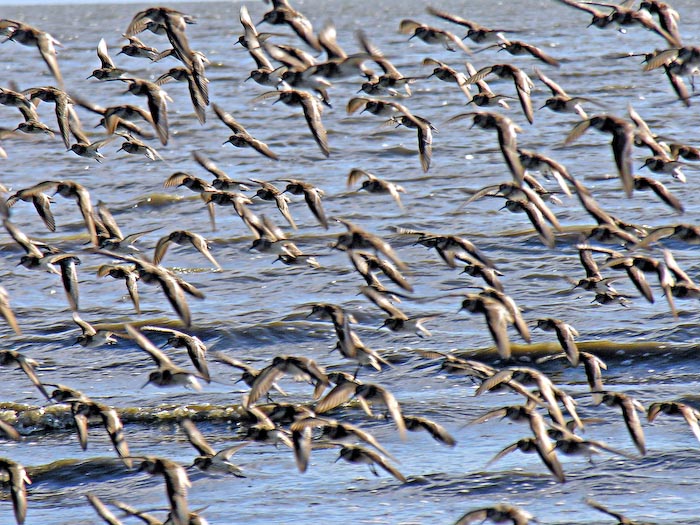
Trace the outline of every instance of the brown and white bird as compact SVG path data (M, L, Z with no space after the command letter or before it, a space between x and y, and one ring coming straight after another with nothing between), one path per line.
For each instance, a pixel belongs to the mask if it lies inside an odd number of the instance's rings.
M35 360L28 357L21 353L14 350L0 350L0 366L17 366L22 370L29 379L46 398L50 400L50 397L44 386L37 376L35 369L39 363Z
M316 51L322 50L317 38L314 34L313 28L309 20L300 12L292 8L288 0L272 0L273 8L264 14L263 18L257 25L264 22L275 25L287 25L308 45Z
M409 19L402 19L399 25L399 32L402 34L411 34L409 40L416 37L428 44L436 44L441 45L449 51L456 51L457 48L468 54L472 54L471 50L463 43L461 39L449 31L438 28Z
M82 332L80 336L76 339L76 344L88 348L93 348L105 345L111 345L116 343L117 341L113 336L113 332L102 329L98 330L89 323L83 320L79 315L77 311L74 311L72 316L74 321L80 328Z
M296 379L307 380L314 385L314 398L318 398L329 383L325 371L312 359L301 356L295 356L279 355L274 358L271 364L262 370L260 372L251 385L251 389L245 400L244 405L248 407L256 402L261 396L266 394L275 382L281 377L286 374L290 374Z
M61 88L63 85L63 79L58 64L55 46L61 46L61 43L48 33L22 22L6 19L0 19L0 30L8 38L4 41L11 40L26 46L36 46L42 58L45 62L53 76Z
M469 525L476 522L483 522L487 520L491 520L495 523L503 523L510 522L514 525L528 525L536 520L534 516L527 512L517 507L507 504L498 504L491 507L487 507L470 511L465 514L456 521L454 525Z
M634 126L629 122L621 118L610 115L596 115L578 123L565 139L564 144L569 144L578 138L590 127L594 128L612 135L612 140L611 144L616 166L626 195L630 198L634 187L632 159L632 150L634 143Z
M188 508L187 495L187 490L192 486L185 470L182 466L169 459L152 456L146 456L141 463L138 470L140 472L144 471L151 475L158 475L163 476L170 508L170 517L173 525L190 525L190 513Z
M579 360L579 351L574 340L579 334L575 328L561 320L552 318L543 318L537 320L537 328L547 331L555 331L559 342L567 357L572 366L578 366Z
M108 80L117 79L126 74L126 71L120 68L116 67L108 52L106 41L101 37L97 47L97 55L101 63L100 68L95 69L89 77L87 77L88 79L93 77L99 80Z
M240 449L249 443L243 443L227 447L217 452L208 443L195 424L191 419L185 419L180 422L180 426L183 430L192 446L197 449L200 455L194 459L193 466L207 473L215 473L232 474L237 477L245 477L240 467L229 461L231 456Z
M197 391L201 391L201 386L197 378L202 377L188 371L176 365L146 337L139 330L128 324L125 327L128 334L153 360L157 366L157 370L150 373L149 378L145 385L152 383L157 386L164 387L179 385L192 388Z
M32 483L24 468L21 464L9 459L4 458L0 458L0 472L6 473L9 478L10 492L13 505L15 519L18 525L24 524L27 512L27 496L26 485Z
M700 424L697 422L700 415L700 411L684 403L678 402L655 402L650 404L647 413L647 418L650 423L653 422L660 413L671 415L678 415L683 417L698 441L700 441Z
M309 209L324 229L328 229L328 223L321 199L324 195L324 191L310 183L296 179L282 178L281 181L288 182L284 192L288 192L294 195L304 195L304 199Z
M407 482L405 476L394 467L381 455L374 451L358 445L346 445L341 449L340 454L336 462L342 459L350 463L367 464L372 473L377 476L376 466L380 467L384 470L403 483Z
M261 154L273 160L279 160L279 157L263 142L250 135L242 125L238 123L230 113L226 112L215 103L212 106L217 116L224 124L230 128L233 133L225 143L230 143L236 147L251 147Z
M154 83L146 80L133 78L121 78L120 80L129 83L128 92L137 96L145 96L153 125L162 145L166 145L169 137L169 131L167 113L167 101L172 101L167 94L161 87Z
M269 92L259 96L255 100L260 100L277 97L277 100L273 104L280 101L289 106L301 106L307 125L322 153L327 158L330 154L326 130L321 119L322 113L322 107L320 101L310 93L303 91L289 88L277 91Z
M208 242L204 237L199 234L185 230L176 230L159 239L156 244L153 259L154 264L158 265L162 260L168 248L171 243L178 244L182 244L186 242L190 244L210 262L215 266L217 270L221 270L221 266L214 258L210 251L210 247Z
M190 326L191 322L191 316L189 307L184 294L186 293L199 299L203 299L204 295L201 291L174 273L159 265L156 265L140 258L122 255L107 251L102 251L103 254L134 264L139 276L141 282L148 284L159 284L168 301L186 326Z
M510 79L513 81L523 112L531 125L534 118L532 104L530 97L530 92L534 85L532 81L524 71L517 67L510 64L496 64L485 67L479 70L473 75L466 80L470 84L475 83L482 80L490 74L496 74L499 78Z
M457 115L448 120L449 122L468 117L473 117L473 126L477 126L483 129L493 129L497 130L499 146L505 161L513 176L515 182L522 185L525 173L524 168L520 160L516 138L518 132L523 131L510 119L500 114L491 112L480 111L478 112L470 112Z
M71 405L71 412L76 426L80 444L83 450L87 450L88 430L88 425L92 419L99 417L105 429L109 436L115 450L126 466L131 468L132 464L128 446L124 434L123 425L117 411L113 408L103 404L95 402L85 398L65 400Z

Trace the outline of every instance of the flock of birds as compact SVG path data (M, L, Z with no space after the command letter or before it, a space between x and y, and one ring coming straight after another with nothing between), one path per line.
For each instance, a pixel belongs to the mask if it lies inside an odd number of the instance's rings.
M253 441L289 448L300 472L306 472L314 449L338 447L340 460L367 465L375 475L380 468L401 483L411 482L399 470L391 453L346 413L338 421L328 415L338 408L357 401L368 418L388 419L403 440L407 431L425 431L443 446L456 447L456 439L437 421L405 413L395 395L381 384L362 381L364 370L399 366L361 341L354 313L338 304L319 302L302 306L310 317L330 320L337 340L335 348L353 369L328 371L309 356L280 354L261 370L225 352L211 352L197 335L187 296L206 301L204 293L162 262L171 244L191 246L226 278L205 237L191 230L175 230L160 237L150 258L133 244L151 230L125 236L104 202L95 202L89 189L74 180L48 180L10 191L0 210L6 232L25 253L18 262L30 270L60 275L72 318L82 331L76 343L89 349L116 343L118 338L140 347L156 364L147 382L160 387L183 387L198 390L213 380L207 363L211 358L241 371L241 379L250 389L241 401L238 442L217 452L190 418L179 425L199 454L192 466L212 474L241 477L244 471L231 461L233 453ZM561 202L558 195L575 196L596 224L577 247L585 277L571 282L601 304L625 304L630 299L612 285L623 278L604 275L609 269L624 273L647 301L654 302L656 280L673 317L678 317L676 300L700 297L700 287L658 241L670 238L690 243L700 242L700 229L690 223L650 230L624 221L599 205L590 190L555 159L518 146L519 126L501 111L519 105L528 123L534 119L531 91L536 85L524 68L505 62L459 70L440 60L426 57L422 65L434 69L427 77L404 76L363 30L356 33L361 50L350 55L338 45L331 22L316 33L308 19L285 0L272 0L272 7L256 25L245 6L240 6L241 44L255 65L249 78L266 89L254 101L273 100L299 109L323 158L335 155L323 122L324 107L332 106L332 81L356 79L360 91L346 102L347 114L366 113L388 124L415 130L420 168L430 172L435 125L410 110L412 89L433 77L452 84L475 109L452 117L449 122L469 119L475 127L493 131L511 180L475 190L466 203L487 197L503 198L508 211L524 213L542 244L553 250L563 229L549 204ZM492 410L469 423L478 424L498 417L524 423L530 434L501 450L489 464L512 452L536 453L557 482L566 481L559 454L593 456L604 452L631 459L637 456L579 434L590 421L578 415L576 400L536 367L521 366L512 361L509 325L529 344L533 327L554 333L562 351L548 357L585 370L593 406L605 405L619 410L640 457L647 453L640 412L651 422L660 414L683 416L700 442L699 411L681 402L661 401L645 406L631 396L604 388L605 363L593 352L578 350L576 328L564 320L547 317L525 320L513 297L507 294L499 271L484 250L461 235L396 228L396 236L435 250L442 262L484 283L478 292L462 293L460 309L484 317L499 357L499 367L446 352L418 351L419 357L437 363L445 374L471 377L479 385L476 394L508 389L520 396L521 403ZM209 97L208 58L190 45L186 28L195 18L168 7L151 7L136 14L123 35L129 40L119 53L156 64L168 56L180 64L151 80L132 77L111 58L104 39L96 47L101 66L87 78L126 84L128 93L145 99L145 108L127 103L104 108L73 93L63 83L54 36L19 20L0 19L0 33L5 39L36 48L56 83L20 91L16 85L0 88L1 112L20 111L22 121L3 139L11 144L13 133L33 134L47 141L54 137L53 123L43 122L37 109L43 101L54 105L58 132L68 152L101 162L103 146L121 139L120 150L155 161L163 160L153 143L169 144L168 105L174 103L161 86L170 81L186 82L195 118L203 124L211 110L231 134L225 143L251 149L274 162L281 157ZM255 199L273 202L290 229L297 230L288 194L301 196L321 228L344 227L331 246L345 253L357 274L360 293L384 313L383 328L429 338L428 317L409 316L397 304L412 297L411 266L387 240L340 216L326 216L323 189L296 178L233 180L199 150L192 155L213 182L180 170L165 178L164 188L184 188L199 195L215 228L217 206L233 210L253 236L251 248L287 265L324 271L315 254L304 253L272 219L251 209ZM700 148L658 136L631 106L625 118L600 111L595 100L570 95L537 66L535 76L551 93L542 108L573 115L566 146L592 127L610 136L614 165L624 196L648 189L680 214L684 204L659 179L633 174L634 148L648 150L642 167L685 183L682 167L700 160ZM94 493L88 500L105 522L118 525L128 515L149 523L188 524L205 523L205 518L188 507L189 479L185 467L165 457L132 455L118 410L66 385L44 382L40 364L22 352L2 350L0 364L20 368L48 402L68 405L83 450L87 447L89 425L103 425L123 466L164 478L170 514L164 521L122 502L109 502L124 514L119 517ZM639 5L553 0L592 15L591 26L650 30L660 49L643 55L645 71L662 69L682 105L693 103L684 79L698 71L700 49L681 44L678 13L664 1L644 0ZM136 315L140 313L139 285L158 285L183 329L132 322L115 331L92 325L80 316L78 265L83 254L102 259L96 274L124 281ZM398 32L453 52L458 61L472 60L475 45L525 57L555 72L560 61L537 47L438 8L428 7L426 20L401 19ZM31 203L48 231L56 231L54 195L74 201L84 221L89 247L53 246L29 237L12 220L13 207ZM21 463L0 457L0 470L6 474L17 524L26 522L29 477ZM466 512L455 524L484 522L526 524L536 521L528 511L503 503ZM348 173L347 186L390 197L400 207L403 187L358 168ZM285 393L279 382L287 375L313 384L312 401L285 403L272 401ZM105 133L96 139L83 129L76 107L99 115ZM149 338L166 338L166 345L186 350L194 370L179 365ZM290 27L299 39L296 46L277 43L279 34L259 32L262 23ZM0 313L19 337L23 318L15 318L7 292L1 290ZM165 37L172 47L162 52L142 42L139 36L148 31ZM22 441L21 430L0 419L0 431L6 439ZM586 503L628 525L635 522L590 499ZM505 94L493 92L486 79L504 79L513 85ZM556 180L556 189L547 189L535 174ZM14 155L10 145L0 155Z

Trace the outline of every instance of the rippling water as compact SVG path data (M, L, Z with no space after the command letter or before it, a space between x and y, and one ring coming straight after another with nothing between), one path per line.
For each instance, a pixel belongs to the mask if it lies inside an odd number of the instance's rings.
M520 402L512 393L494 393L476 397L470 380L437 372L440 364L420 357L415 350L457 351L496 362L483 318L458 312L461 293L480 283L444 265L434 253L393 232L397 226L461 235L475 242L504 272L503 284L531 320L552 315L575 325L586 348L607 361L606 386L649 403L659 400L697 401L697 302L678 301L680 319L674 320L659 291L654 305L636 297L627 306L594 304L588 292L572 291L567 278L583 278L576 247L580 234L561 235L554 250L542 246L523 215L500 211L501 200L485 199L463 206L468 191L510 179L493 132L446 120L465 110L464 97L454 86L434 79L416 81L413 96L401 102L436 125L433 165L426 175L419 168L414 131L383 126L381 117L345 114L345 103L359 88L360 77L336 82L330 92L333 106L323 111L332 154L326 161L321 155L297 109L252 100L267 89L245 80L254 62L235 41L240 33L239 2L176 4L199 21L186 29L192 47L209 56L210 96L284 159L276 164L250 150L221 146L229 132L210 111L203 127L194 118L185 84L168 84L171 142L160 149L163 163L117 152L117 141L104 147L102 165L65 152L60 140L13 135L4 138L3 183L13 191L46 180L74 179L110 208L125 233L155 229L137 242L148 253L159 237L178 227L205 234L223 271L213 272L187 247L172 247L164 261L207 295L204 301L191 300L193 331L211 347L262 368L280 353L306 355L332 370L354 368L331 350L335 342L331 324L306 318L308 301L334 302L357 314L361 338L395 364L380 373L364 369L359 377L391 389L407 413L428 416L445 426L460 443L453 449L439 445L424 434L411 434L403 444L390 423L366 420L357 407L341 409L333 417L363 425L396 456L409 482L403 486L387 475L374 478L365 467L335 461L337 450L315 450L307 474L298 474L291 451L254 443L233 456L248 478L217 478L193 472L189 503L213 524L330 522L387 523L451 523L469 509L504 501L524 507L543 523L587 524L608 522L582 502L590 496L636 520L657 523L696 523L700 501L697 443L682 420L662 415L653 425L644 424L649 454L634 460L604 454L592 463L577 457L562 457L568 482L558 485L535 456L517 452L486 468L492 455L528 432L521 423L489 422L464 428L464 423L489 409ZM73 344L77 335L59 279L15 265L21 253L4 235L1 273L24 334L20 338L1 326L6 345L42 362L38 372L44 381L71 385L93 398L122 410L131 453L163 456L189 465L195 453L176 424L178 416L200 412L199 428L217 450L241 437L229 407L238 404L246 390L227 367L212 362L213 382L202 393L142 386L152 365L144 353L126 339L111 347L85 349ZM416 298L400 305L410 316L433 315L430 339L375 330L382 323L379 311L357 293L360 280L343 254L327 248L343 228L321 230L299 196L290 207L300 229L288 234L305 252L317 254L321 269L282 266L270 255L248 251L251 235L231 210L217 209L217 231L211 231L205 206L186 189L163 189L163 180L178 169L208 178L190 157L193 150L206 154L235 179L297 177L323 188L327 215L346 218L390 240L409 267ZM440 2L439 7L492 27L517 30L517 38L536 44L562 61L561 69L539 66L571 94L594 98L601 106L588 105L589 112L608 111L622 116L630 103L659 135L693 143L697 138L698 106L682 107L660 71L643 73L638 59L614 60L611 54L648 52L664 43L648 31L585 28L590 17L551 1L489 2ZM34 409L44 404L20 371L3 370L2 399L7 419L24 422L26 435L20 443L2 442L2 454L30 468L28 524L97 523L83 495L92 491L104 500L120 499L147 510L166 506L162 481L123 468L102 429L92 429L88 451L81 451L65 411ZM647 192L624 200L606 137L594 130L567 147L559 147L577 117L541 110L530 127L514 101L508 115L523 128L518 144L555 157L590 188L602 207L629 222L653 227L695 221L700 207L695 168L687 168L688 184L662 179L686 206L681 217ZM137 102L120 84L84 80L98 64L94 49L103 36L114 58L126 26L141 6L5 7L1 16L31 23L60 39L59 62L69 90L101 105ZM295 1L318 29L328 19L337 25L339 43L350 52L358 49L353 33L361 27L405 75L424 76L423 57L434 57L463 70L465 57L397 33L400 19L412 18L457 31L426 15L422 1ZM143 314L136 316L121 282L95 277L104 257L80 252L81 316L92 323L176 322L158 287L140 286ZM631 453L635 450L617 410L592 406L583 372L554 361L541 365L562 388L578 398L581 416L602 418L585 433ZM27 203L13 207L13 221L30 236L79 253L84 237L81 217L71 202L56 196L56 234L47 232ZM5 87L12 80L22 89L54 83L35 50L9 42L0 46ZM356 193L345 188L346 173L356 166L404 186L403 210L387 196ZM553 208L563 226L575 232L593 225L576 199ZM115 60L135 76L152 79L176 64L169 60L154 64L120 55ZM534 59L487 50L470 58L477 68L505 60L533 73ZM695 42L700 12L691 0L677 1L684 41ZM694 278L700 270L696 247L669 241L677 260ZM555 351L554 344L517 348L516 357L526 363ZM290 401L309 402L309 388L283 379ZM1 107L0 126L16 127L17 110ZM8 492L0 504L0 523L14 522ZM283 222L270 202L258 202L252 210ZM538 82L533 94L534 107L541 106L550 93ZM247 4L254 20L259 20L267 7L261 2ZM554 335L534 330L533 343L553 343ZM493 90L514 96L512 84L493 81ZM40 105L42 120L54 125L53 107ZM142 38L162 50L167 40L149 33ZM80 112L87 131L97 122L92 114ZM635 166L642 165L644 152L635 150ZM636 295L623 279L617 289ZM187 358L177 351L173 357L185 366Z

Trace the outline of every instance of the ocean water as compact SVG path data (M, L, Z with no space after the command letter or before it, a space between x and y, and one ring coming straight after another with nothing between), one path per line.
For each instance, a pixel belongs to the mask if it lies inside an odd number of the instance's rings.
M570 368L561 360L534 362L559 350L554 333L532 330L533 345L527 345L509 328L515 363L499 362L483 317L459 310L463 294L476 291L481 282L447 266L435 252L396 232L397 227L466 237L498 265L506 292L516 300L529 324L542 317L558 317L578 329L580 346L606 361L605 388L630 394L644 405L671 399L697 405L697 300L677 300L678 320L673 317L654 276L649 276L656 300L648 304L624 277L614 285L630 302L601 305L569 282L584 277L576 247L594 224L577 199L559 195L563 204L550 205L564 228L552 250L540 243L525 214L501 210L503 199L486 198L464 204L473 190L511 180L493 130L470 129L470 120L447 122L453 116L474 109L456 86L429 77L421 61L429 56L464 71L467 59L478 69L501 62L515 63L534 79L533 106L538 109L550 95L533 70L537 66L572 95L590 98L586 111L626 116L630 104L660 137L697 145L698 108L678 103L662 71L642 72L641 57L618 59L618 54L650 52L667 44L644 29L586 28L590 16L550 0L515 2L444 1L434 6L489 26L506 30L561 60L559 69L490 48L469 57L398 33L401 19L415 19L462 34L461 29L426 14L424 1L294 1L317 29L330 20L336 25L340 45L350 53L360 51L354 34L361 28L404 75L418 77L403 104L435 125L432 166L426 174L420 168L415 130L394 127L368 112L348 116L345 106L362 84L362 76L334 81L323 117L332 154L323 158L298 109L256 98L270 89L245 80L255 63L238 44L240 2L177 3L176 8L198 19L186 29L191 47L209 57L210 97L280 156L279 163L224 143L230 132L209 109L204 126L196 121L185 83L167 83L170 140L167 146L151 141L164 160L159 162L117 151L120 139L104 145L102 164L67 153L60 138L9 133L20 121L16 108L0 106L2 145L8 154L0 181L12 192L46 180L74 180L88 188L93 203L104 201L125 233L148 231L136 244L148 257L159 238L178 228L204 234L223 270L219 272L189 246L171 246L163 263L204 292L205 300L188 299L193 321L190 330L210 347L262 369L280 354L310 356L327 369L354 372L355 365L332 351L336 341L331 323L308 316L311 302L333 302L355 315L357 334L392 364L380 372L363 367L358 378L390 389L406 414L426 416L443 425L459 443L453 448L438 444L425 433L410 433L403 443L391 421L368 419L355 403L328 414L371 432L397 459L393 463L409 480L403 485L382 470L376 478L366 466L337 461L337 448L314 450L307 473L298 473L291 449L253 442L232 457L248 477L209 476L190 468L189 504L212 524L337 522L451 524L469 510L504 502L522 507L546 524L588 524L613 522L583 502L590 497L643 523L696 523L700 499L697 442L683 419L662 414L652 425L642 418L648 452L639 457L618 410L593 404L582 368ZM0 276L24 334L0 326L5 349L15 349L40 362L37 372L44 382L65 384L121 411L131 454L162 456L189 466L197 454L176 423L189 414L215 450L240 441L245 432L237 421L237 407L248 390L234 370L210 359L213 381L200 392L144 385L153 366L148 356L127 338L112 346L89 349L73 344L79 335L58 277L17 265L22 251L3 232ZM0 417L22 427L21 442L0 441L0 455L26 465L29 475L27 524L100 523L84 495L121 500L165 518L167 502L163 480L123 467L100 425L91 427L88 450L82 451L65 406L49 406L20 371L4 367ZM328 248L345 229L334 221L327 232L319 226L300 196L291 196L290 208L299 229L291 230L271 202L255 199L251 209L274 220L304 252L316 255L321 267L284 266L274 256L249 250L253 236L231 209L217 207L215 232L200 197L183 188L163 188L164 180L177 170L210 179L190 156L198 150L237 180L299 178L323 189L326 215L349 220L389 241L406 264L414 292L398 306L410 316L426 316L431 337L380 330L384 314L357 292L363 283L344 253ZM568 481L558 484L535 454L513 453L487 467L495 453L531 432L526 424L505 420L465 426L469 421L494 408L522 403L518 395L503 391L474 396L478 383L440 370L440 360L423 357L425 349L474 357L496 366L536 366L577 400L580 416L592 419L583 435L622 450L634 458L603 453L592 460L559 454ZM603 209L646 229L698 221L697 167L686 166L686 184L662 174L657 177L683 202L685 214L679 214L645 191L626 199L617 176L608 137L592 129L570 145L562 146L578 116L536 109L533 125L527 123L516 99L503 112L522 128L517 145L552 156L588 187ZM125 93L125 84L85 79L99 64L94 48L103 37L115 62L135 77L153 79L178 64L170 58L157 63L117 54L130 19L147 4L87 5L7 6L1 16L30 23L59 39L58 59L68 93L102 106L145 101ZM136 315L122 283L95 273L110 257L85 251L85 227L74 202L55 196L56 233L48 232L28 202L12 207L12 221L29 236L79 255L80 315L89 322L119 325L128 322L180 326L158 286L140 285L142 315ZM36 49L6 41L0 47L3 86L24 89L55 84ZM346 187L347 174L357 167L403 186L402 208L388 197ZM700 24L700 9L687 0L676 2L684 42L694 44ZM663 241L692 278L700 272L696 247L679 241ZM290 396L275 401L312 404L311 387L286 377L279 382ZM103 136L95 114L77 108L86 132L96 141ZM8 487L2 489L0 523L14 523ZM287 28L262 25L258 29L282 33L273 41L301 45ZM513 82L488 79L493 91L515 97ZM144 32L141 39L161 50L169 46L166 37ZM43 121L56 128L53 106L44 102L37 108ZM247 2L254 22L270 8L262 2ZM177 364L192 368L183 350L166 350ZM648 151L634 149L634 168L641 166ZM554 192L557 183L539 178ZM656 246L648 255L662 257ZM152 335L159 347L166 339ZM621 275L603 267L604 275Z

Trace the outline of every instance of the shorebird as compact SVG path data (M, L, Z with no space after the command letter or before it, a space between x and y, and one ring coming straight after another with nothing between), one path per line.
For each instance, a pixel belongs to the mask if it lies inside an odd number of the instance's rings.
M399 92L393 88L403 87L407 96L411 96L411 91L409 85L417 79L416 77L405 77L374 43L371 42L364 31L360 29L356 33L358 39L361 45L372 61L373 61L382 69L383 73L381 76L367 74L368 82L365 82L359 90L371 95L389 94L395 96L400 96Z
M162 475L165 481L167 494L170 507L170 515L173 525L189 525L190 521L190 514L187 502L187 489L192 486L184 468L173 461L168 459L151 456L146 456L141 462L138 470L140 472L144 471L151 475Z
M429 6L425 10L432 15L467 28L467 33L463 39L468 38L477 43L484 43L500 39L503 33L507 32L507 30L499 29L494 29L488 28L477 23Z
M329 157L330 153L327 137L327 133L321 119L322 113L322 107L318 99L307 92L290 88L265 93L257 97L256 101L277 97L277 99L273 104L280 101L289 106L301 106L307 125L322 153L325 157Z
M210 246L207 240L199 234L184 230L176 230L159 239L156 244L153 259L153 263L157 265L160 264L168 248L171 243L178 244L182 244L188 242L210 262L215 266L217 270L221 270L221 266L214 258L210 251Z
M460 310L464 309L472 313L481 313L485 315L487 324L489 331L495 342L499 356L503 359L508 359L510 356L510 344L507 332L507 328L508 324L513 323L514 319L506 306L496 299L475 293L469 293L462 302Z
M592 102L590 99L582 97L570 97L562 87L557 83L548 77L538 69L536 67L535 71L539 79L549 88L552 93L551 97L547 99L541 109L545 107L556 112L562 112L575 113L585 120L588 116L581 105L581 102Z
M304 199L309 209L324 229L328 229L328 223L321 199L324 195L324 191L310 183L296 179L283 178L278 180L288 183L283 193L288 192L297 195L304 195Z
M188 86L188 90L195 114L201 125L206 122L206 107L209 103L208 90L208 85L209 80L204 77L198 77L193 70L186 66L179 66L172 68L158 77L154 82L156 85L160 86L172 80L180 82L186 82Z
M271 183L266 181L251 178L250 180L255 183L260 185L260 187L256 192L255 196L267 201L274 201L276 204L278 209L292 228L297 229L296 224L291 215L288 205L290 198L283 194L286 193Z
M105 107L94 104L77 96L72 96L73 101L78 105L92 112L102 116L99 125L104 127L109 135L113 134L118 130L124 133L140 136L147 139L155 137L152 133L144 130L134 123L135 120L144 120L149 124L153 125L153 121L149 111L140 107L127 104ZM78 142L85 142L85 140L78 139ZM72 131L75 136L75 130Z
M509 521L514 525L528 525L535 520L533 515L517 507L507 504L498 504L493 506L469 511L457 520L454 525L469 525L475 522L479 522L483 523L486 520L490 520L496 523L504 523Z
M568 183L573 184L573 178L564 165L555 160L540 153L520 148L517 149L521 164L525 170L539 170L545 178L553 177L556 181L563 192L568 196L572 196L571 190ZM533 180L528 177L528 173L524 177L524 181L529 184Z
M23 466L19 463L9 459L4 458L0 458L0 471L5 472L9 478L10 489L14 512L15 519L18 525L24 524L27 512L27 496L26 485L32 483Z
M216 114L223 123L230 128L233 133L224 144L229 143L236 147L251 147L261 154L273 160L279 160L279 157L263 142L253 137L246 131L244 127L235 120L232 115L224 111L217 105L214 104L212 106Z
M169 136L169 132L167 114L167 101L172 101L165 91L159 86L152 82L146 80L133 78L120 78L120 80L129 84L127 92L137 96L145 96L147 100L148 109L150 113L151 120L162 145L167 145Z
M195 23L194 17L171 8L167 7L152 7L136 13L130 22L125 32L125 36L129 37L146 30L159 34L165 33L174 49L183 60L190 59L192 54L185 32L187 24Z
M382 116L389 116L389 120L386 121L387 124L396 124L397 127L402 125L411 129L416 129L417 133L419 153L419 158L423 171L427 172L430 166L432 155L432 132L436 130L429 121L419 116L414 115L407 107L396 102L362 97L353 97L348 102L346 109L348 114L352 114L362 107L362 112L367 111L375 115Z
M137 286L137 282L140 277L135 268L126 265L104 264L98 267L97 276L102 277L108 275L113 278L118 279L124 279L128 292L136 313L140 315L140 307L138 290Z
M409 19L402 19L399 25L399 32L403 34L411 34L409 40L416 37L429 44L439 44L449 51L455 51L459 49L466 53L471 55L472 53L468 46L465 45L459 37L448 31L437 28Z
M201 391L201 386L197 380L198 376L176 365L162 352L156 347L138 330L127 323L125 327L128 334L138 345L142 349L152 358L158 368L149 374L149 379L144 385L151 383L163 387L178 385L182 385L186 387L190 387L197 391Z
M196 370L200 373L202 378L207 382L211 381L210 375L206 358L207 354L207 348L200 338L174 329L151 326L142 326L141 331L153 332L166 334L168 338L165 344L170 345L175 348L185 348L192 363Z
M180 422L180 426L187 436L190 443L201 455L195 458L192 466L208 473L218 473L231 474L237 477L245 477L240 467L230 462L230 459L233 454L249 443L243 443L227 447L217 452L208 443L191 419L185 419Z
M127 73L124 69L117 68L109 55L106 42L102 37L97 45L97 55L101 63L100 68L95 69L87 79L94 77L95 78L102 81L107 80L118 79Z
M61 43L48 33L22 22L6 19L0 19L0 29L3 35L7 37L5 41L10 40L14 41L26 46L36 46L40 54L61 88L63 85L63 79L59 69L56 54L55 46L61 46Z
M618 521L618 525L645 525L640 522L635 521L631 520L621 513L616 511L611 510L603 505L595 501L590 498L586 498L585 503L589 506L614 518Z
M0 366L18 366L43 395L48 399L50 399L50 397L44 386L37 376L35 369L38 365L37 361L28 357L21 353L14 350L0 350Z
M647 418L650 423L654 421L658 414L663 413L670 415L679 415L683 417L698 441L700 441L700 426L697 419L700 415L700 411L686 404L679 402L655 402L650 404L647 413Z
M453 117L447 121L450 122L469 117L473 117L473 126L477 126L483 129L493 129L497 130L499 146L508 167L516 183L522 184L524 177L524 169L519 157L516 137L516 133L522 131L511 119L497 113L481 111L460 114Z
M399 269L405 270L406 266L388 242L382 239L378 236L369 232L349 221L335 216L334 220L344 225L348 229L347 233L339 235L338 240L332 247L345 250L366 249L372 249L382 254L392 261Z
M627 197L631 197L634 185L633 178L632 153L632 149L634 142L634 128L632 124L621 118L610 115L596 115L580 122L574 127L564 141L564 145L568 145L582 135L588 128L592 127L601 131L612 135L612 140L611 144L613 153L620 178Z
M407 431L425 431L429 433L431 437L437 441L453 448L457 443L454 437L441 425L425 417L405 415L403 416Z
M129 154L138 155L143 155L152 161L162 161L163 159L159 152L154 148L135 137L129 134L118 131L116 135L120 135L124 140L117 151L124 151Z
M30 101L36 105L41 101L53 103L55 106L55 113L60 133L66 148L70 148L70 136L71 130L78 127L75 123L72 125L71 121L79 122L72 107L73 101L65 91L52 86L46 86L27 89L24 93Z
M402 440L406 440L406 427L400 406L394 395L388 389L376 384L364 383L356 386L353 396L357 398L363 410L368 416L372 418L376 417L372 411L370 404L373 406L380 405L384 407L397 428L399 435Z
M646 411L639 401L621 392L604 392L594 392L597 394L603 394L600 398L602 403L611 407L618 407L621 409L624 422L634 443L641 455L646 455L645 439L642 427L637 412L646 413Z
M434 66L433 72L427 77L429 78L434 76L443 81L452 83L456 83L466 97L468 101L472 98L470 91L470 85L467 81L467 76L462 72L456 70L445 63L432 58L425 58L422 63L423 66Z
M255 25L257 26L264 22L275 25L287 25L308 45L315 50L320 52L322 48L313 32L313 28L309 20L300 12L292 8L290 4L287 0L273 0L273 9L265 13L262 20Z
M99 246L93 213L93 209L88 190L82 185L76 182L68 180L60 181L47 181L39 183L31 187L19 191L8 199L8 206L12 206L17 200L32 201L40 215L49 229L55 229L55 223L49 207L51 200L45 193L50 190L55 190L54 195L58 194L66 198L70 198L74 199L83 218L91 239L91 243L95 246Z
M237 359L231 357L221 352L217 352L212 354L214 358L218 361L242 371L241 377L235 382L243 381L248 387L252 387L257 377L261 371ZM286 392L279 387L275 381L270 386L270 388L276 390L281 396L287 396ZM269 388L268 390L267 396L270 401ZM256 407L249 407L250 410Z
M255 403L261 396L266 394L272 386L274 382L285 374L291 374L296 379L308 380L314 384L314 398L317 399L329 383L324 370L316 364L315 360L301 356L294 356L280 355L273 358L272 363L258 373L252 384L251 389L245 400L244 405L246 408Z
M97 513L104 521L106 523L110 525L122 525L122 523L116 516L113 512L109 510L99 497L91 493L87 493L86 496L90 504Z
M537 328L547 331L555 331L560 344L572 366L578 366L579 360L579 351L574 340L579 334L575 328L561 320L552 318L543 318L537 320Z
M382 456L372 450L356 445L347 445L342 447L340 454L336 462L341 459L351 463L367 464L374 475L377 476L376 466L380 467L384 470L403 483L407 482L406 478Z
M132 463L128 447L123 430L123 425L117 411L113 408L82 397L77 399L68 399L64 401L71 404L71 411L76 427L81 447L83 450L87 450L88 430L88 425L93 418L99 417L109 436L115 450L126 466L131 469Z
M79 315L77 311L74 311L72 315L73 320L81 330L81 335L77 337L76 344L88 348L94 348L99 346L116 344L117 340L113 336L113 332L106 330L98 330L89 323L83 320Z
M514 83L519 101L520 99L522 110L531 125L534 119L530 95L530 91L534 86L533 82L525 72L517 67L510 64L495 64L495 65L484 67L466 80L470 84L480 81L490 74L494 74L501 78L511 79Z
M9 197L5 202L6 206L10 208L16 204L19 200L32 203L43 222L50 231L55 231L55 220L50 206L52 199L44 192L51 188L47 186L41 186L37 189L36 185L25 189L21 189Z
M200 299L204 299L204 294L195 287L180 277L161 266L153 264L145 260L134 257L122 255L107 251L101 251L100 253L134 264L137 272L141 281L147 284L159 284L171 305L186 326L190 326L191 322L191 316L188 304L184 295L186 293Z
M137 37L133 35L126 37L130 43L124 45L117 54L124 54L128 56L142 58L147 58L154 62L161 53L156 48L146 45Z
M366 251L360 250L347 250L348 255L353 265L366 281L369 285L381 290L381 285L373 272L378 270L395 284L409 292L413 291L413 287L401 273L392 263Z
M17 335L21 335L21 330L17 322L13 311L10 305L9 299L9 295L7 291L4 287L0 285L0 314L5 320L15 333Z
M633 178L634 188L635 190L640 191L650 190L662 201L670 207L680 213L684 213L684 207L681 201L662 183L654 179L647 177L635 175Z
M359 440L373 447L382 454L388 457L393 457L377 440L376 438L366 431L354 425L337 421L332 419L311 416L299 419L290 425L290 430L295 431L301 431L306 429L313 430L320 430L320 434L317 439L318 442L328 441L332 443L351 443Z

